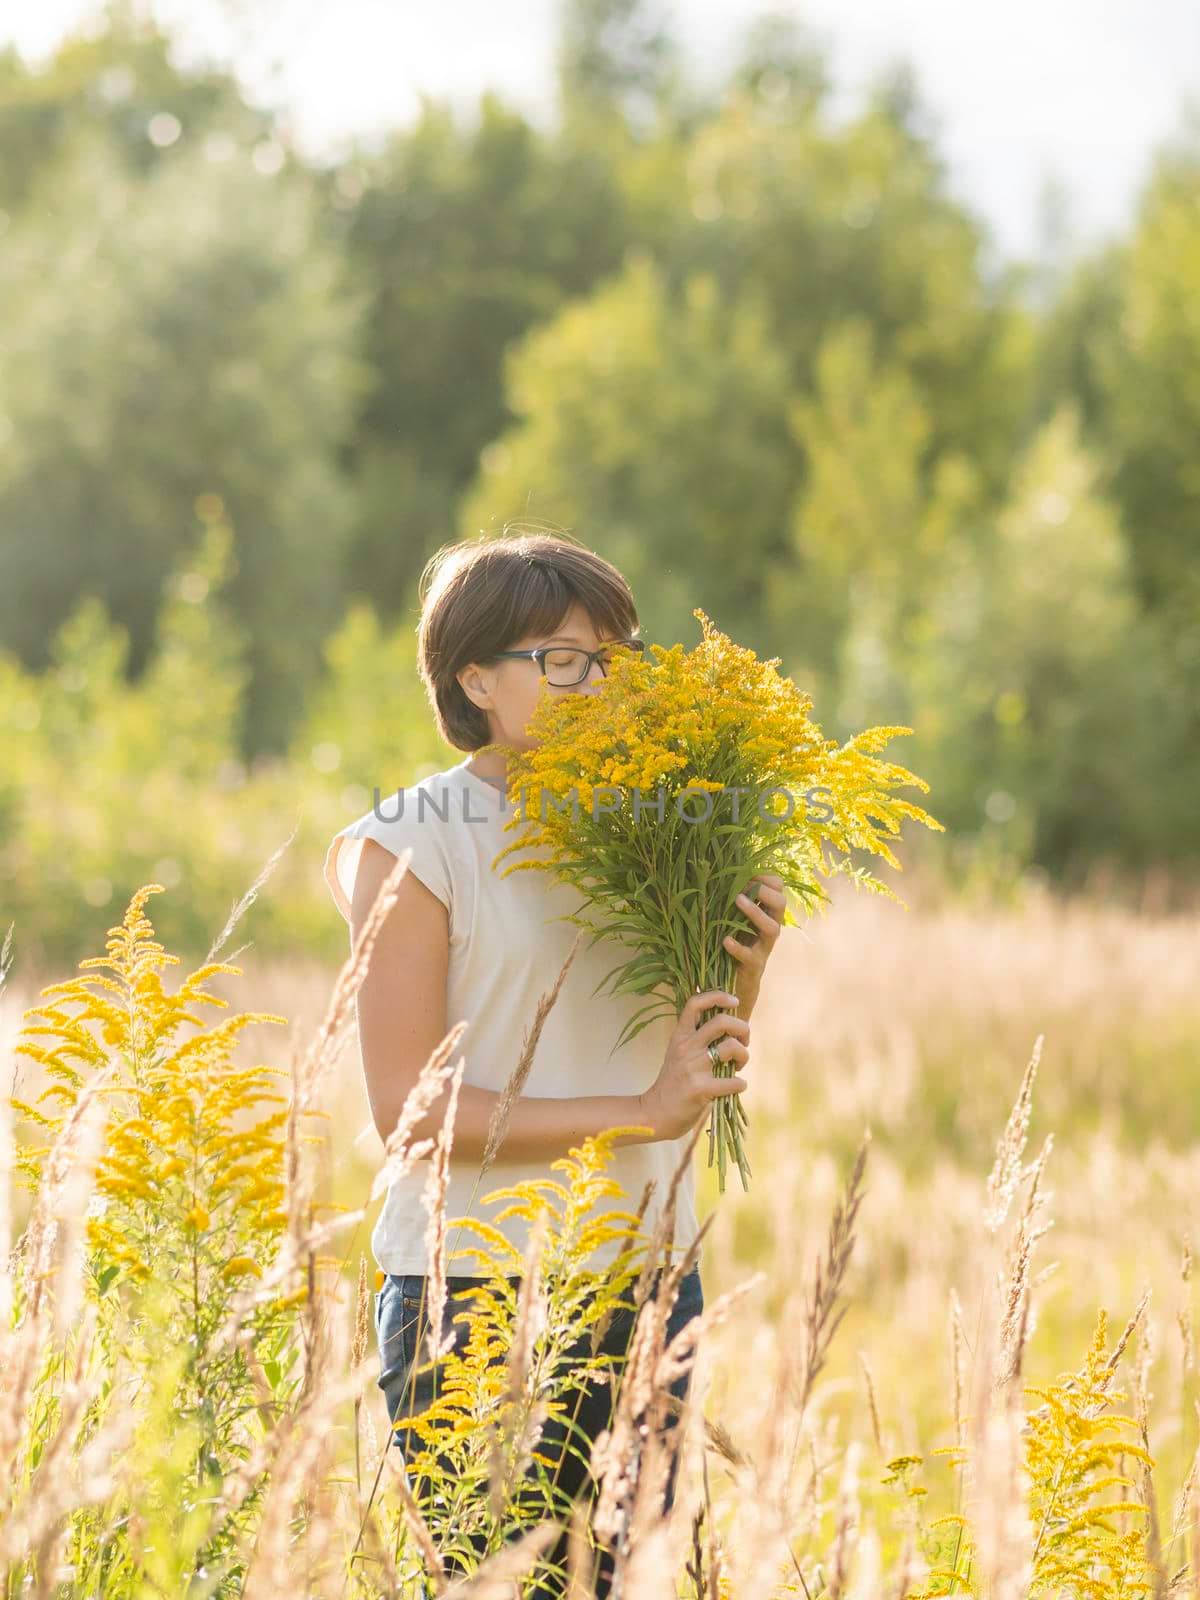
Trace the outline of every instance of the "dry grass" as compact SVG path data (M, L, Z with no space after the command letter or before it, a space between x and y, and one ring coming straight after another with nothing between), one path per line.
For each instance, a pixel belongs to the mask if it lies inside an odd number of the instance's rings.
M1137 1433L1154 1469L1124 1454L1117 1469L1131 1484L1112 1496L1144 1507L1113 1516L1127 1537L1143 1534L1155 1592L1200 1592L1192 1566L1198 1427L1191 1256L1200 1169L1192 1128L1200 1087L1200 927L1194 918L1150 916L1034 895L1006 910L916 903L910 913L836 885L834 911L805 930L786 930L754 1018L749 1153L759 1183L723 1196L697 1154L707 1312L698 1342L675 1515L659 1528L646 1492L661 1468L632 1430L630 1405L653 1401L670 1366L650 1323L631 1354L633 1382L599 1461L608 1465L601 1521L622 1553L625 1596L907 1595L940 1592L1031 1595L1044 1553L1026 1510L1025 1420L1038 1403L1024 1391L1081 1370L1101 1306L1123 1333L1101 1363L1113 1383L1126 1371ZM340 1332L326 1329L308 1352L321 1376L259 1464L271 1473L270 1534L256 1554L244 1593L305 1581L308 1593L338 1593L351 1550L373 1593L416 1593L402 1576L432 1535L383 1447L387 1427L363 1315L370 1190L383 1154L371 1124L346 1018L354 984L344 974L332 1022L321 1028L334 976L324 969L259 965L252 952L243 978L216 987L290 1019L286 1045L303 1096L331 1114L328 1170L313 1167L311 1191L353 1214L332 1244L343 1264ZM86 1500L77 1487L40 1507L8 1522L3 1559L34 1552ZM940 1555L956 1565L970 1542L975 1565L941 1590L931 1572L931 1523L964 1514L971 1528ZM100 1481L138 1443L112 1432L88 1458ZM9 1052L24 994L0 997L0 1049ZM496 1594L516 1592L499 1570L536 1553L514 1541L497 1558ZM78 1364L63 1378L63 1416L87 1394ZM291 1518L300 1502L327 1531L298 1542ZM588 1595L576 1526L573 1600ZM1121 1594L1109 1552L1096 1594ZM339 1469L361 1486L347 1498L325 1481ZM532 1354L523 1338L514 1383L523 1383ZM18 1449L11 1415L4 1440L6 1460ZM490 1591L446 1581L445 1595ZM869 1128L866 1173L853 1169ZM29 1100L38 1087L23 1070L19 1090ZM54 1335L49 1304L36 1336ZM243 1039L239 1059L263 1049Z

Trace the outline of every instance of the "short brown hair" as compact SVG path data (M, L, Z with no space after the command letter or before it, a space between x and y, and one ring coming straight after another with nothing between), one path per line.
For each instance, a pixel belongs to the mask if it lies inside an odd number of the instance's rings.
M584 608L601 638L630 637L640 626L630 586L614 565L566 533L510 533L508 524L503 532L445 546L426 562L417 588L422 612L417 632L418 669L429 696L440 733L451 746L470 752L490 742L487 714L468 699L455 675L468 663L484 661L529 634L551 635L576 601Z

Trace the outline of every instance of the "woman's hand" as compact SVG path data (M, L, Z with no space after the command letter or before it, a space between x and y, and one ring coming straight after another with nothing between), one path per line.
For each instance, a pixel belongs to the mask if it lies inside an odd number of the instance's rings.
M775 947L782 929L786 900L782 879L774 874L761 874L747 882L746 892L739 893L735 903L758 928L750 943L745 943L732 933L725 936L723 944L739 964L735 982L739 1013L742 1018L748 1018L757 1000L766 962ZM750 896L756 892L758 904Z
M707 1049L714 1040L720 1059L745 1065L749 1056L749 1022L739 1015L719 1013L697 1027L698 1014L715 1006L735 1006L737 997L720 991L710 991L695 994L685 1002L668 1044L661 1070L653 1086L638 1097L644 1120L655 1129L657 1139L675 1139L690 1131L708 1108L711 1101L719 1096L745 1091L747 1080L739 1076L717 1077Z

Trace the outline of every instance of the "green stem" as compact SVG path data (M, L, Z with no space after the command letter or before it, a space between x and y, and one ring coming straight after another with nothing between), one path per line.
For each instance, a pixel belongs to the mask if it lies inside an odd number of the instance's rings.
M725 1193L725 1179L730 1156L737 1165L744 1192L748 1191L751 1172L744 1148L742 1128L748 1122L739 1095L725 1095L713 1100L710 1110L708 1167L712 1168L714 1144L716 1149L719 1193ZM723 948L716 958L718 976L712 987L735 993L736 974L730 971L734 960ZM713 1067L714 1075L729 1077L735 1076L733 1062L722 1062L721 1068ZM699 964L702 981L696 985L696 993L710 987L703 982L708 965L702 960ZM710 1008L703 1020L707 1020L720 1008Z

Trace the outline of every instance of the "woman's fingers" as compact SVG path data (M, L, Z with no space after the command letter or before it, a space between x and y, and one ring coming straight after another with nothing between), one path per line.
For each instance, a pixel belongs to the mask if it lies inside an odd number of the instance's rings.
M739 893L735 902L767 938L777 937L782 927L781 921L776 919L766 907L769 891L763 891L761 895L762 903L757 903L744 893ZM770 905L782 910L784 904L771 895L768 900ZM726 937L733 938L733 934Z
M786 897L782 878L775 874L758 874L747 883L746 891L759 900L782 900Z
M748 1040L750 1031L750 1023L748 1019L733 1015L718 1015L701 1024L695 1031L698 1039L703 1043L729 1035L735 1035Z
M738 997L725 991L714 990L697 993L689 997L680 1010L673 1037L687 1039L697 1030L698 1026L709 1027L714 1020L718 1024L729 1019L730 1012L722 1012L704 1024L698 1024L698 1018L703 1011L718 1007L734 1008L739 1004Z
M736 1007L739 1002L737 996L726 991L712 990L694 994L687 999L678 1015L681 1026L686 1018L694 1028L696 1016L701 1012L716 1006Z
M748 1086L746 1080L736 1075L730 1078L714 1077L712 1081L711 1096L714 1098L730 1094L744 1092Z
M782 879L775 874L762 874L750 880L736 898L736 903L755 921L757 912L762 912L772 918L786 910L786 894Z
M730 1037L718 1041L715 1047L717 1053L722 1060L735 1060L741 1063L748 1061L749 1057L749 1048L743 1041ZM710 1059L706 1048L705 1053L705 1059Z

